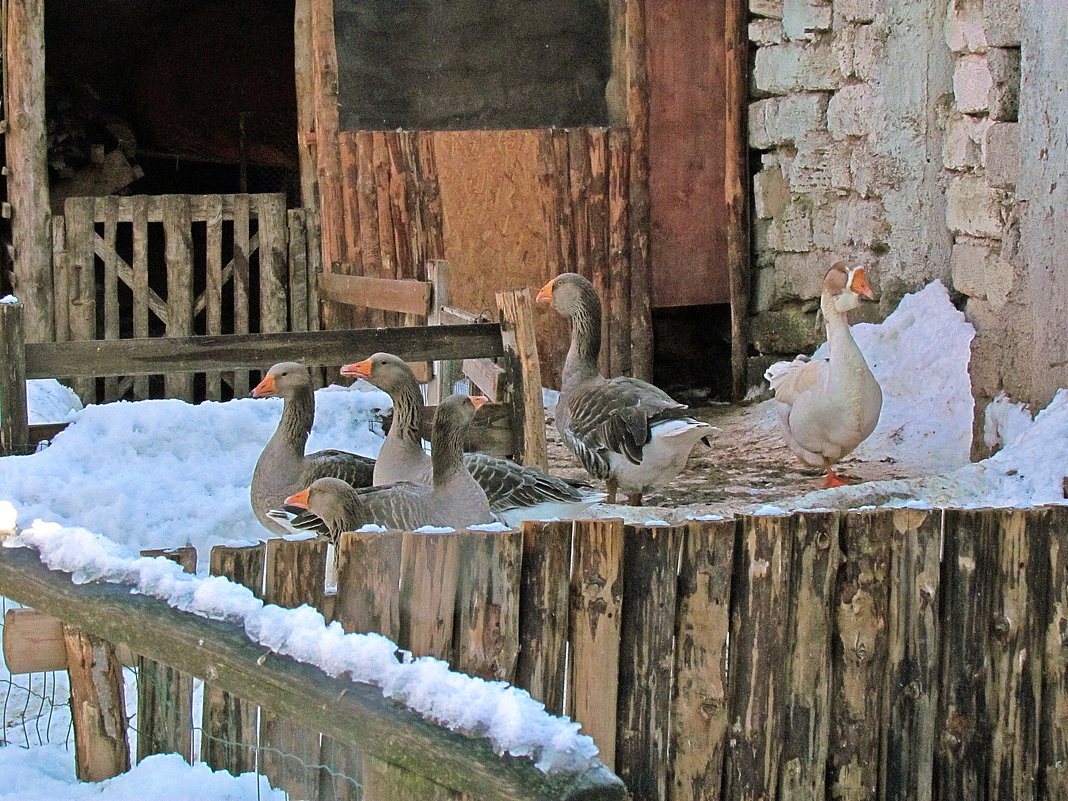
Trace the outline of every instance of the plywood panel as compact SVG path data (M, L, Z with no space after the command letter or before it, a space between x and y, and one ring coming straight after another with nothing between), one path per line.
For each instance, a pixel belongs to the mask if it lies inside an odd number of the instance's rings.
M725 90L724 5L710 0L647 0L646 11L650 93L649 145L651 222L650 245L654 308L729 302L729 291L726 252L726 208L724 192Z

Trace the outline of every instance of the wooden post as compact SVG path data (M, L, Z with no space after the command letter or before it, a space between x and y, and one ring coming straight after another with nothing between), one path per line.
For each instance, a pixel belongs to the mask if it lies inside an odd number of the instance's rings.
M319 194L317 170L316 124L316 81L314 73L314 59L312 29L312 0L296 0L294 12L294 62L298 121L297 142L301 189L301 206L308 211L317 212L319 208Z
M94 221L95 211L93 198L75 197L65 200L66 246L66 261L70 280L68 320L71 340L96 340L96 292L94 240ZM79 377L72 382L72 387L84 404L97 403L95 378Z
M568 713L598 745L601 760L612 770L616 762L617 709L620 651L620 614L623 596L623 560L624 526L621 519L578 521L575 525L574 550L569 619L571 652Z
M548 469L548 462L541 375L534 329L534 314L529 288L495 293L500 316L504 346L511 362L510 368L514 377L512 397L514 427L519 439L516 449L516 458L523 464Z
M96 782L111 778L130 770L130 758L124 702L122 668L111 644L71 627L65 627L68 672L70 676L72 721L75 737L77 778L81 781Z
M320 199L318 210L321 224L322 262L326 267L344 258L346 247L341 220L343 206L339 143L338 74L337 55L334 31L334 3L330 0L311 0L311 51L314 87L315 148Z
M286 331L288 320L287 287L287 219L284 194L273 193L258 196L259 286L259 303L260 309L259 330L264 333Z
M718 797L721 788L723 767L729 739L729 704L726 656L730 624L730 594L737 525L735 520L692 522L686 524L679 576L676 617L675 684L672 702L671 750L673 757L669 766L667 797L670 801L683 801Z
M0 455L10 455L23 452L28 447L29 435L25 357L24 305L20 302L14 303L0 303Z
M144 657L138 658L137 762L141 761L148 756L165 753L176 753L192 764L192 677L170 666L158 663ZM141 556L163 556L179 564L188 573L196 573L196 549L186 546L170 550L143 550Z
M674 644L677 579L682 530L676 526L626 525L624 539L624 590L622 602L616 759L619 774L630 790L635 801L659 801L667 797L668 751L670 724L671 688L675 661Z
M610 335L608 339L610 351L608 376L631 375L630 318L631 286L630 271L630 205L628 200L630 139L626 131L613 129L608 132L608 198L609 210L608 233L608 255L609 289L611 314L608 322Z
M173 337L189 336L193 334L193 269L192 236L188 195L166 195L162 197L165 244L165 257L167 273L167 335ZM167 397L193 402L193 373L166 373L165 384Z
M727 216L727 252L731 317L731 375L732 399L737 402L744 398L747 390L749 297L750 286L749 179L749 156L747 119L749 79L748 70L748 0L726 0L725 12L726 78L725 110L726 114L724 187Z
M3 657L9 673L13 675L67 669L66 644L63 626L59 620L29 608L12 608L5 611L3 630Z
M3 64L6 77L5 118L8 127L5 133L7 176L7 200L12 206L11 234L15 292L26 305L25 329L27 340L33 342L51 342L55 337L54 286L51 261L52 247L49 214L49 187L45 111L45 79L44 0L8 0Z
M432 656L451 662L454 655L453 644L457 582L459 567L459 539L453 534L434 534L405 532L403 536L399 644L417 656Z
M1050 579L1046 595L1047 615L1044 642L1040 744L1039 784L1045 791L1044 799L1068 799L1068 651L1065 634L1068 630L1068 506L1056 506L1046 510L1050 517L1047 544L1050 562Z
M207 682L204 686L201 749L201 759L214 770L225 770L235 775L256 770L257 722L257 707ZM210 571L212 575L222 576L251 589L257 597L262 597L263 589L265 546L261 543L250 547L214 546L210 555Z
M568 626L569 582L573 521L542 522L526 521L523 525L523 551L519 617L519 641L520 645L515 684L528 691L533 698L542 702L551 714L563 714L564 691L566 672L566 647Z
M427 323L431 326L443 325L441 309L452 304L450 286L451 272L449 263L442 259L434 259L427 262L427 279L432 285L432 297ZM462 374L458 363L454 361L435 361L434 380L428 385L427 404L436 405L451 394L453 385Z

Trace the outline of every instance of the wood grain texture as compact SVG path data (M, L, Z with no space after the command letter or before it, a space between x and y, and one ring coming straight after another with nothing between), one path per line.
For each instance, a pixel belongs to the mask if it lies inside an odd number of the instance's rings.
M288 331L288 313L287 274L289 270L287 246L287 219L284 198L281 194L266 194L257 196L259 207L258 226L259 254L259 331L264 332Z
M78 780L86 782L100 782L130 770L130 756L127 738L122 669L112 644L68 625L64 631L71 690L71 714L75 745L75 770Z
M314 96L315 150L319 196L318 212L321 220L322 264L327 265L344 258L347 247L339 217L343 208L339 143L338 78L337 54L334 31L334 0L311 0L310 15L311 56Z
M431 656L451 662L455 658L454 634L457 582L460 566L460 542L454 534L429 534L405 532L403 538L399 645L417 656Z
M1040 724L1039 767L1040 798L1051 799L1068 798L1068 507L1058 506L1046 510L1049 516L1048 547L1050 566L1050 579L1046 596L1047 611L1043 647L1042 707Z
M25 306L21 303L0 304L0 454L9 455L24 452L29 446L29 436L25 352Z
M541 375L534 326L533 306L530 291L525 289L497 293L496 299L501 321L502 340L509 357L514 380L511 395L511 406L513 413L513 430L518 436L515 458L522 464L548 470L548 458L544 419L544 412Z
M70 198L65 201L65 214L68 276L70 280L68 317L71 340L95 340L97 336L96 321L96 291L94 243L93 198ZM86 378L75 378L71 386L85 404L96 401L96 382ZM72 375L77 376L77 372L55 372L52 377ZM29 370L29 353L27 353L27 369Z
M377 632L395 640L400 636L400 589L402 538L401 532L373 533L343 532L337 544L337 591L333 619L338 621L347 632Z
M180 195L167 195L162 198L165 245L164 254L167 278L167 333L173 337L186 337L193 334L193 261L189 206L187 197ZM166 373L165 378L165 392L167 397L193 402L193 375L179 373Z
M609 335L609 367L606 376L629 375L631 370L630 301L630 210L628 199L629 175L629 138L626 131L611 129L608 133L608 260L607 265L609 290L608 294L611 313L608 317Z
M9 675L19 675L28 673L63 670L67 669L66 643L62 622L29 608L10 608L4 613L3 634L3 656Z

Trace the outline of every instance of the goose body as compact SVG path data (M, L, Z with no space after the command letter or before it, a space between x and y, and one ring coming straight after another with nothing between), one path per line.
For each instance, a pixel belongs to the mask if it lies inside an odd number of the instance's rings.
M276 534L284 534L290 531L288 527L268 514L269 510L280 507L286 497L322 477L334 477L356 487L372 486L374 459L331 448L305 455L304 451L314 418L314 392L308 368L298 363L287 362L274 365L252 392L253 397L283 397L283 410L278 426L257 461L250 486L250 501L255 515L264 526Z
M549 282L538 292L538 302L551 302L558 311L572 320L571 339L563 370L561 390L556 412L556 426L564 443L579 460L590 476L607 481L609 503L615 503L616 490L623 490L631 504L639 504L644 493L668 483L682 471L695 444L713 430L712 426L693 417L686 406L675 401L664 391L644 381L627 377L605 378L598 373L597 363L600 347L601 308L599 299L590 281L572 273L564 273Z
M374 484L380 485L403 481L431 485L433 478L432 459L422 448L419 425L423 410L423 401L416 378L406 363L392 354L377 353L367 359L341 368L342 374L367 380L390 395L393 401L393 420L375 465ZM591 493L574 484L536 469L482 453L462 453L463 462L486 495L492 511L512 526L524 520L573 517L605 497L603 493Z
M836 262L825 277L821 298L821 310L826 321L829 356L818 359L799 358L774 364L764 373L774 391L779 424L787 444L803 463L827 470L826 487L837 486L844 483L834 472L833 465L856 448L876 428L882 404L882 391L848 328L847 312L856 306L860 297L874 298L861 267L848 268L844 262Z
M335 479L318 479L302 492L295 493L284 500L286 506L306 509L321 519L333 539L341 532L372 523L395 529L412 530L429 525L458 528L495 521L485 494L466 468L461 457L463 439L467 426L473 418L476 406L485 400L460 395L447 398L438 408L433 433L432 483L422 484L404 481L359 490Z

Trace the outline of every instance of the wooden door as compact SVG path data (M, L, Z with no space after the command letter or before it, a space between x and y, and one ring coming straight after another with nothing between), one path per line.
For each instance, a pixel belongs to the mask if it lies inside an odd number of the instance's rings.
M725 5L721 0L648 0L646 9L649 74L650 253L654 308L723 303L729 302L726 226L727 218L724 188L726 120L725 97L726 86Z

